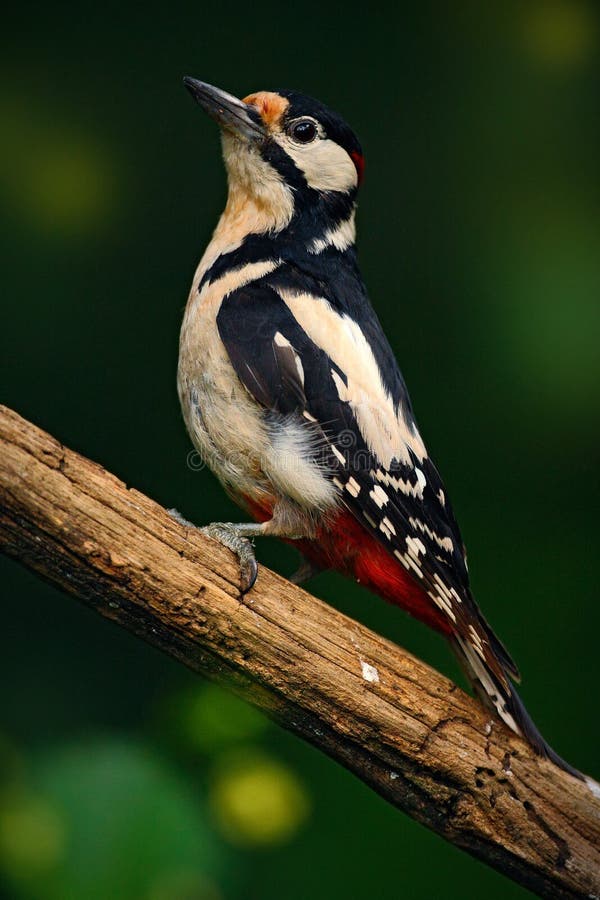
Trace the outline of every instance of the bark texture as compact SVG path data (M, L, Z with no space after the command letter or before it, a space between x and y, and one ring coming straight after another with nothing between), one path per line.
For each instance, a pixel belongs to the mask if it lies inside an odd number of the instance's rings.
M179 525L164 508L6 408L0 406L0 548L13 557L106 616L203 675L227 685L280 723L341 763L391 803L448 840L544 898L600 898L600 788L592 782L582 782L533 755L531 749L446 678L386 640L263 567L255 587L244 599L239 596L237 563L230 552L192 529Z

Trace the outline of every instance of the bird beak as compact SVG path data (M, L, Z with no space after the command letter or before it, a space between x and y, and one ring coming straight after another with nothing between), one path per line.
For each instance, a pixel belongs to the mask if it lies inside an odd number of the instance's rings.
M185 76L183 80L184 85L193 97L210 117L214 119L221 128L249 141L257 142L265 138L266 132L256 109L237 98L213 86L190 77Z

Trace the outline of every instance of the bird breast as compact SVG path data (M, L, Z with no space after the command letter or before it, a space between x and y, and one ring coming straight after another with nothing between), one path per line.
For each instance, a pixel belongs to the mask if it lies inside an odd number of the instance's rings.
M266 275L277 267L277 261L265 260L231 270L215 281L204 284L200 293L198 287L206 267L201 264L195 276L181 329L178 374L178 391L184 419L193 444L206 463L231 493L260 504L270 497L275 504L288 501L310 509L326 509L335 504L335 490L311 458L311 447L306 430L299 419L292 417L277 423L277 428L271 428L262 409L238 379L218 332L217 317L223 297L240 287Z

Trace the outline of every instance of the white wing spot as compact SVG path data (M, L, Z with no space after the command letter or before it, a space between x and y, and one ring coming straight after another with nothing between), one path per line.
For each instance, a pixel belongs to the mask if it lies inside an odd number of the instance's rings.
M423 579L423 573L420 566L420 562L418 560L414 560L409 554L405 554L404 558L405 558L407 564L407 568L410 567L416 573L419 578Z
M485 655L482 640L480 636L472 625L469 625L469 631L472 643L475 650L481 658L481 659L485 661Z
M334 454L340 463L345 464L345 459L343 455L338 449L335 445L331 444L331 448Z
M463 639L457 636L457 639L465 654L468 664L490 698L496 709L499 715L508 726L517 734L522 734L513 716L507 711L505 702L498 686L494 681L491 675L475 654L473 647Z
M394 554L397 558L407 570L412 569L419 578L423 579L423 573L419 565L418 561L416 561L408 554L403 554L397 550L393 550Z
M415 473L417 478L418 483L423 491L427 483L426 479L424 474L420 468L415 468Z
M393 525L386 516L384 517L380 523L379 528L383 533L388 540L392 540L392 536L396 534L396 531Z
M449 602L451 602L451 593L449 588L444 582L437 572L434 575L434 579L436 582L440 591Z
M341 401L344 402L348 401L348 390L347 386L336 370L332 368L330 371L333 380L335 384L338 395Z
M419 553L426 554L426 548L420 538L415 538L408 536L406 540L407 547L410 553L418 559Z
M385 491L377 484L369 493L370 498L375 502L380 509L389 502L389 498Z
M372 476L382 483L399 491L407 496L413 496L423 500L423 487L419 480L413 485L408 480L404 480L390 474L389 472L380 469L375 472L371 472Z
M454 545L452 539L448 536L442 538L424 523L420 520L412 517L408 519L410 524L415 530L419 530L424 534L437 543L440 548L445 550L451 554L454 550Z
M434 602L452 621L456 623L456 617L451 607L449 600L438 592L428 591L428 594Z
M394 553L394 554L397 558L404 566L407 570L409 567L409 563L408 565L407 559L404 554L403 554L395 548Z
M274 334L274 342L277 347L287 347L292 351L298 375L301 383L304 384L304 369L298 353L288 339L279 331Z
M462 600L455 588L451 587L451 593L453 597L457 603L462 603Z
M351 476L346 484L346 488L351 495L356 498L359 494L361 489L359 483Z

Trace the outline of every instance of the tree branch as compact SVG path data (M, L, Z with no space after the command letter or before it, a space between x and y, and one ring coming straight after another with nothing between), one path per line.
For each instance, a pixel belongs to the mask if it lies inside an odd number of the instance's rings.
M542 896L556 898L600 898L600 788L573 778L548 762L535 757L529 747L448 680L396 646L262 567L255 588L242 600L238 592L238 566L231 553L194 530L179 525L162 507L12 412L0 406L0 544L5 552L105 615L201 674L226 684L284 726L340 762L391 803L458 846Z

